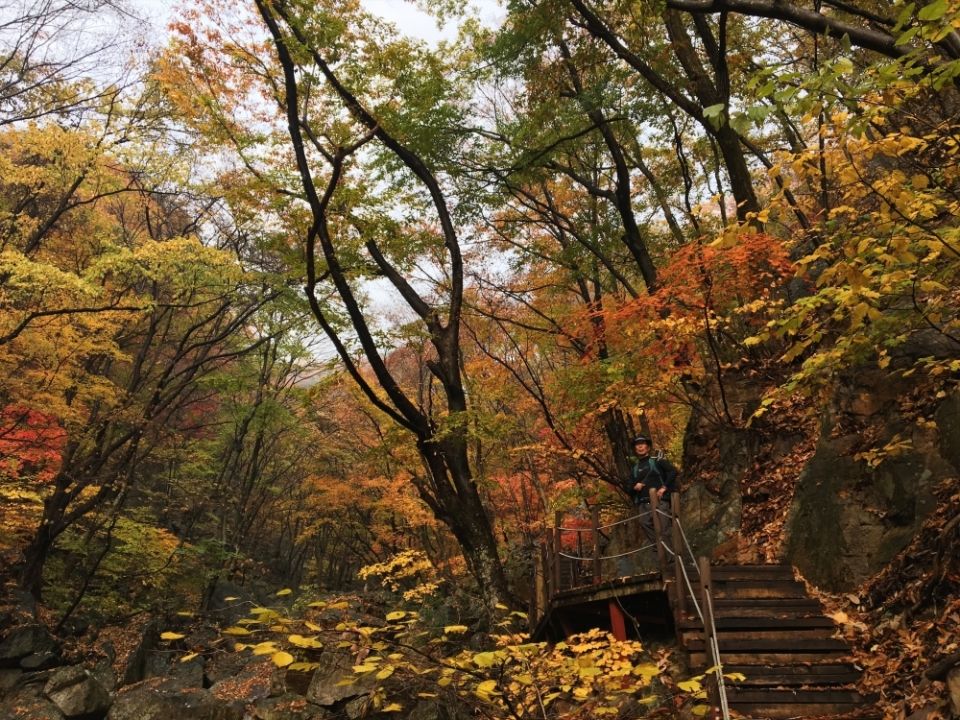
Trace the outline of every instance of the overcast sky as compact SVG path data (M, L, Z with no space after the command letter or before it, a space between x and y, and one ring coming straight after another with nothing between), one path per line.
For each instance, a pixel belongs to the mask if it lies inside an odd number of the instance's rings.
M396 24L403 33L433 43L443 39L453 39L456 34L456 28L451 25L441 29L437 25L433 18L420 10L411 2L404 0L362 0L363 6L368 10ZM129 0L130 7L149 17L159 32L165 31L166 25L179 3L174 0ZM504 13L496 0L478 0L472 4L481 9L481 14L484 21L491 24L497 24Z

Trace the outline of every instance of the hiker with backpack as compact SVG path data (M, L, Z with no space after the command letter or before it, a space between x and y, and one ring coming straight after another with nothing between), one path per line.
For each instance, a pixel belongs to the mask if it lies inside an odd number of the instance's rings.
M670 530L672 519L670 512L670 502L671 494L678 491L677 480L678 469L661 454L658 458L653 455L653 442L647 435L641 435L634 438L635 461L625 488L640 512L640 525L649 542L654 543L655 539L653 515L650 503L650 489L655 490L658 500L658 507L661 511L661 528L666 545L670 547Z

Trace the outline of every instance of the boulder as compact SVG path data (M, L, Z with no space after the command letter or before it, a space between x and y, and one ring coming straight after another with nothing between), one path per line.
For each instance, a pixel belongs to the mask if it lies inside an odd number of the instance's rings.
M253 720L328 720L337 716L331 711L308 702L304 697L292 693L288 693L278 697L265 699L255 703L252 709Z
M922 452L911 451L883 460L873 467L865 460L855 460L853 447L857 439L853 434L832 438L825 434L818 445L816 453L801 473L787 521L786 557L813 583L832 592L851 589L880 569L910 542L925 517L935 507L933 474L928 466L929 460Z
M58 653L46 651L45 652L33 653L22 659L19 664L22 669L29 672L35 672L50 669L59 665L61 660Z
M59 654L59 649L57 643L46 628L40 624L32 623L11 628L0 641L0 667L17 667L23 659L33 655Z
M32 685L22 688L4 698L0 703L0 717L4 720L66 720L56 705L43 696L39 687Z
M233 676L225 678L212 685L209 689L211 694L218 698L226 700L239 700L247 704L283 693L282 683L278 676L278 670L269 657L261 657L245 666Z
M451 704L449 700L445 702L439 699L419 699L404 716L406 720L465 720L471 716L464 708L463 704L455 701Z
M956 718L960 717L960 665L952 669L947 673L946 682L947 692L951 710L952 717Z
M69 666L54 672L44 687L44 695L68 718L103 715L110 705L110 696L106 689L82 666Z
M23 676L23 671L19 669L0 669L0 697L2 697L19 685Z
M372 673L357 675L352 671L353 657L344 653L332 653L325 653L321 661L325 665L316 671L309 686L306 697L311 702L324 707L332 707L349 700L367 696L373 691L376 681Z
M954 471L960 472L960 390L951 394L940 404L934 418L939 431L938 445L939 452L947 462L951 464Z
M153 678L120 689L107 715L106 720L240 720L244 717L244 704L238 701L226 701L215 697L207 690L200 688L183 688L174 681L162 678Z

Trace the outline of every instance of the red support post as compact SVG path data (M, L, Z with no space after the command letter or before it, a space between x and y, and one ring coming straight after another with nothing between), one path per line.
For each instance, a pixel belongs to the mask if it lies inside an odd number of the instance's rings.
M608 601L609 613L612 633L616 639L623 641L627 639L626 632L626 624L624 614L615 598Z

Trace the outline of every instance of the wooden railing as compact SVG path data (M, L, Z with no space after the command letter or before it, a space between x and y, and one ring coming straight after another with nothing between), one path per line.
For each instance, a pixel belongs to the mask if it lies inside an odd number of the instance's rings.
M660 578L664 581L675 620L685 617L689 611L703 623L705 648L713 670L705 677L715 718L729 718L713 613L710 562L706 557L695 558L680 521L680 506L678 494L672 494L669 511L663 507L655 491L651 489L649 505L644 504L636 515L605 525L600 524L599 508L592 507L588 526L565 526L563 513L556 512L554 526L547 529L536 559L530 607L531 626L535 628L550 609L553 599L560 593L630 576L615 571L604 573L604 562L655 550ZM626 534L647 541L611 554L603 553L617 527L622 527ZM611 624L615 624L613 615L620 612L611 601ZM643 525L652 526L650 537L640 530Z
M680 547L681 537L675 522L668 533L662 505L655 491L651 491L649 504L640 505L635 515L604 525L600 525L600 512L598 507L591 508L588 525L564 525L565 515L560 512L556 512L554 525L547 529L536 559L531 598L530 618L536 623L558 593L635 575L619 571L618 561L649 552L656 552L657 568L665 580L674 573L677 586L681 585L680 569L672 569L672 556L667 547ZM612 544L613 537L618 531L622 537L636 539L637 543L624 545L620 552L605 552ZM674 493L667 517L679 517L679 497ZM652 528L652 536L648 536L642 527L646 524Z

